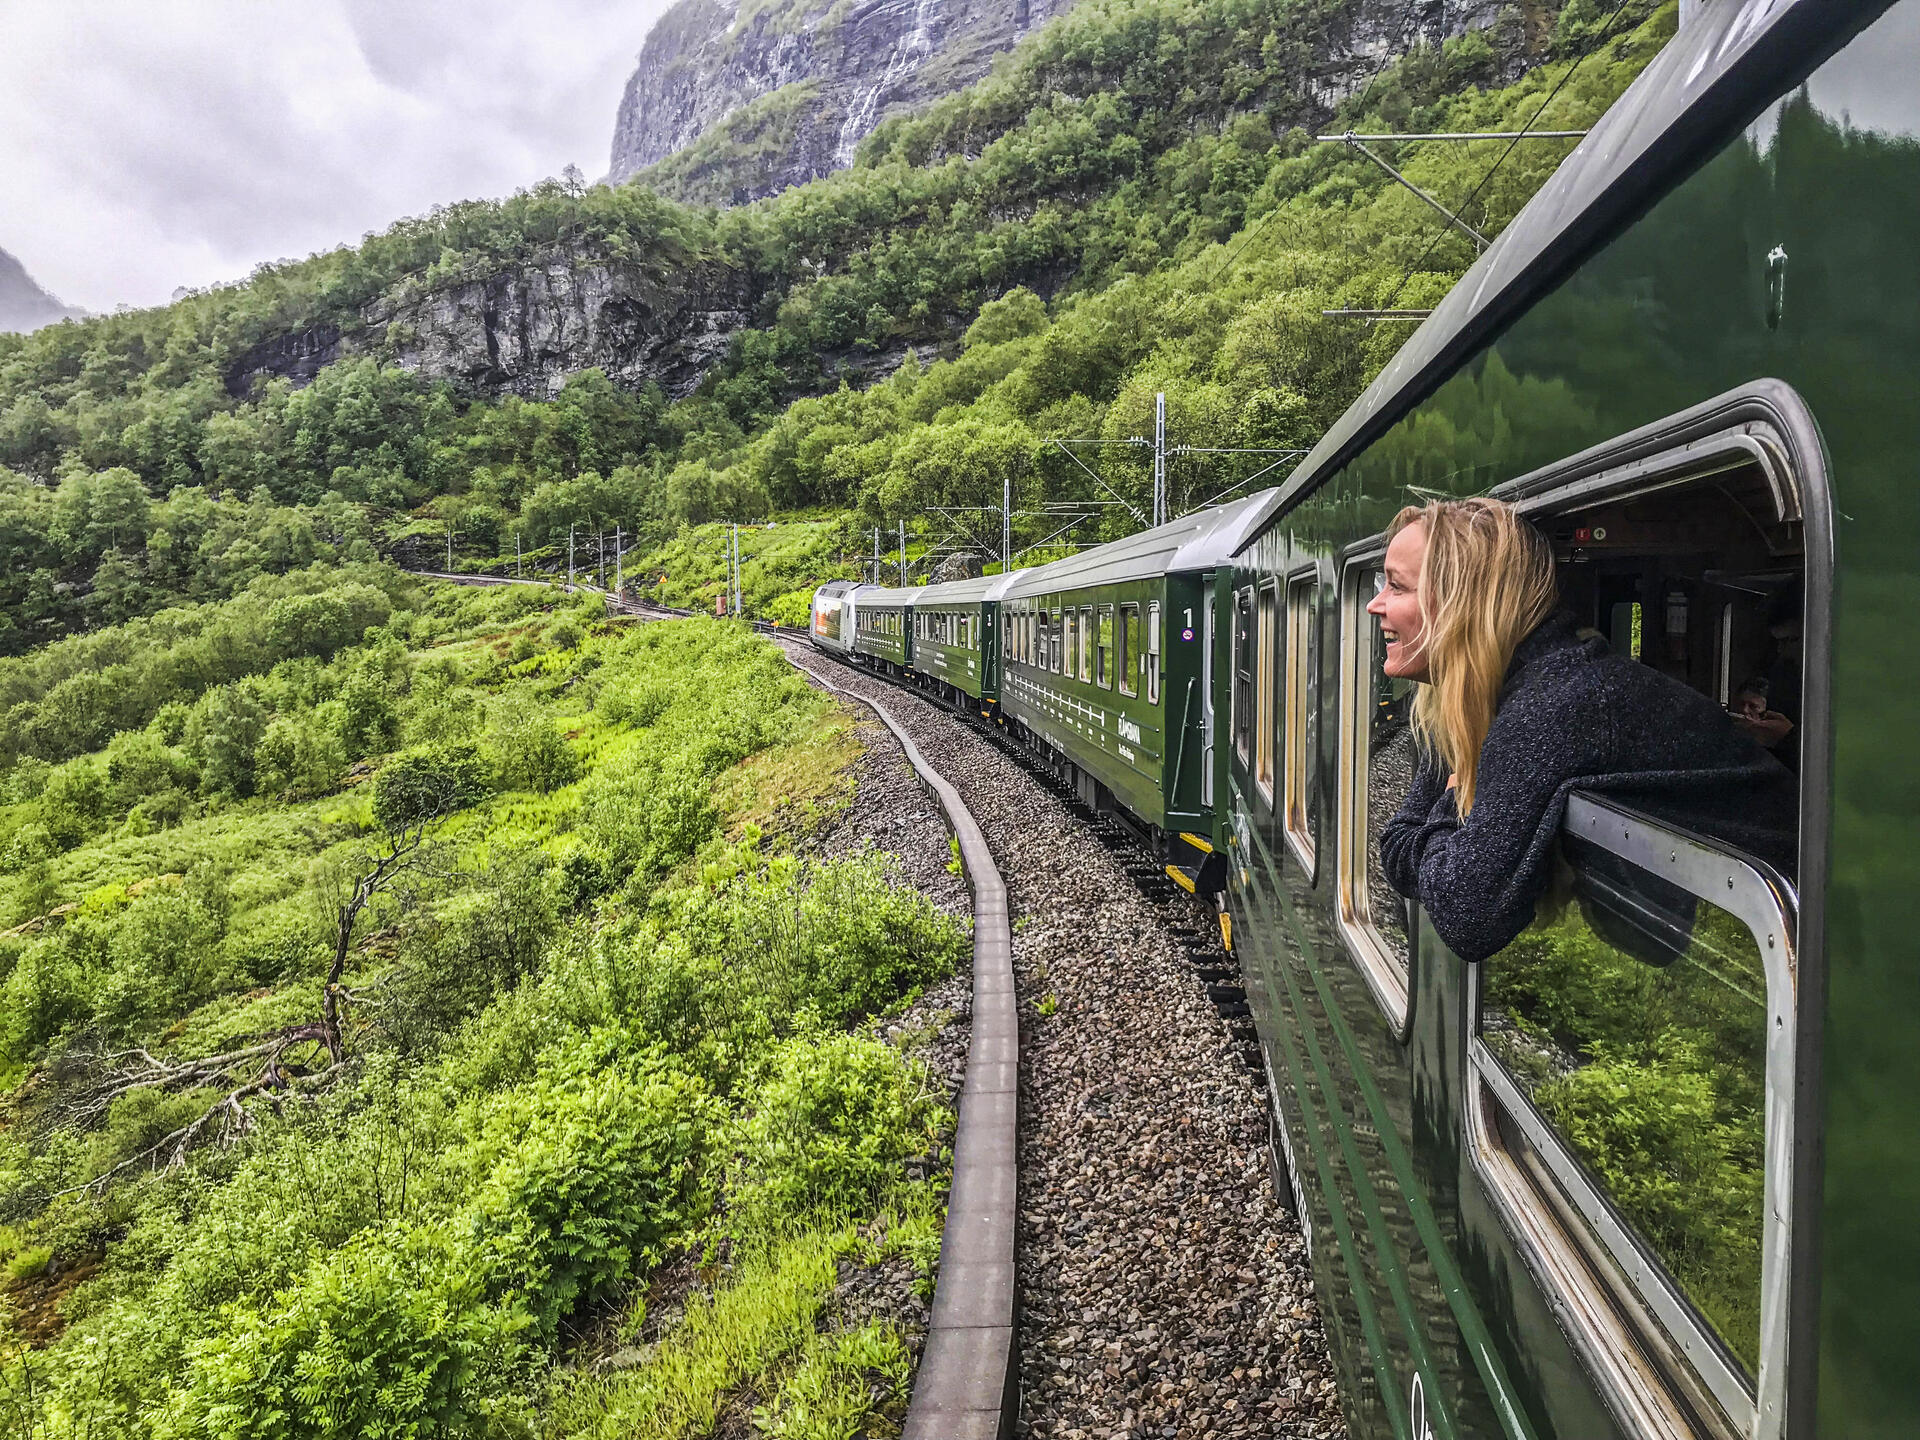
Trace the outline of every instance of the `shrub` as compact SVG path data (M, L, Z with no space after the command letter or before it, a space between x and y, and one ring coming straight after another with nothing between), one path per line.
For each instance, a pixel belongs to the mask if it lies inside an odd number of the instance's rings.
M457 745L418 750L394 757L380 770L373 787L372 811L375 821L384 831L395 833L471 806L489 792L485 767L473 746Z
M480 1437L501 1433L507 1398L525 1366L527 1319L514 1305L487 1302L482 1270L471 1250L439 1228L419 1227L397 1236L372 1232L317 1260L296 1283L263 1310L230 1309L219 1332L192 1345L188 1376L155 1429L162 1440L414 1440L418 1437Z
M542 1333L550 1337L581 1304L600 1296L657 1261L665 1244L700 1217L704 1207L700 1168L708 1146L709 1100L701 1082L661 1060L659 1052L609 1068L602 1057L582 1045L551 1074L496 1099L486 1107L481 1145L513 1142L489 1174L473 1207L475 1229L492 1254L494 1291L523 1296Z
M582 773L581 761L554 722L542 710L531 694L517 693L505 699L496 709L487 736L500 786L508 790L528 790L547 793L573 782Z
M730 1204L736 1224L745 1231L764 1233L792 1220L847 1219L870 1213L886 1190L901 1180L903 1161L930 1148L946 1116L926 1091L917 1068L884 1042L856 1035L799 1036L782 1043L773 1056L770 1074L754 1099L751 1117L736 1129L738 1151Z

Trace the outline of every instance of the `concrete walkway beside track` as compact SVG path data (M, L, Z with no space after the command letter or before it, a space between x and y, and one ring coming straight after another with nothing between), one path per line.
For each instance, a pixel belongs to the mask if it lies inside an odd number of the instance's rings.
M971 1040L956 1129L952 1180L930 1322L903 1429L903 1440L993 1440L1011 1432L1018 1405L1014 1322L1017 1189L1018 1017L1006 888L980 827L952 784L929 763L900 721L882 701L840 686L819 670L798 664L790 651L788 658L820 685L869 707L897 738L911 767L936 795L958 849L973 895L974 948Z

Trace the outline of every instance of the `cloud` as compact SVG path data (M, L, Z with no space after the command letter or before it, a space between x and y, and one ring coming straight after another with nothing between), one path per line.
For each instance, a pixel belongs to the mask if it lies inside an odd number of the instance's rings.
M295 257L343 243L440 202L506 193L575 164L590 176L602 172L622 85L649 26L669 0L410 0L149 0L67 0L0 7L0 248L13 251L42 284L69 302L97 309L163 302L177 284L202 285L240 277L262 260Z

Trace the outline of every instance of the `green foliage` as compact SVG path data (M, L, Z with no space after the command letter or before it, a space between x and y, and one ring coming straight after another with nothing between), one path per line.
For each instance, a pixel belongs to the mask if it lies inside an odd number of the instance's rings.
M756 1408L755 1421L763 1433L778 1440L855 1440L866 1432L878 1398L891 1399L905 1396L910 1361L899 1334L882 1321L874 1320L858 1328L829 1334L809 1346L802 1361L781 1385L771 1404Z
M490 792L486 767L476 749L468 744L405 752L390 759L377 775L373 788L372 811L375 822L385 831L394 835L469 807Z
M1709 1319L1750 1367L1757 1362L1760 1258L1763 1213L1765 978L1752 937L1734 917L1702 905L1683 956L1652 965L1603 938L1576 910L1530 929L1487 965L1487 1004L1509 1020L1489 1032L1490 1043Z
M331 1440L335 1437L485 1437L517 1433L501 1402L523 1361L527 1318L514 1307L486 1303L484 1282L471 1251L442 1229L422 1227L394 1235L367 1235L320 1259L263 1313L233 1312L223 1330L192 1347L187 1380L154 1430L159 1439Z
M893 1048L877 1040L843 1034L795 1036L772 1051L768 1077L752 1100L750 1117L738 1128L736 1175L730 1191L734 1222L749 1233L767 1233L799 1221L843 1220L871 1212L901 1178L903 1163L911 1156L928 1153L950 1118L930 1096L923 1075Z
M543 1335L550 1337L580 1306L607 1294L660 1259L664 1245L701 1216L705 1201L701 1171L710 1122L706 1093L701 1083L655 1056L642 1055L611 1066L601 1046L585 1046L548 1077L497 1098L482 1113L482 1147L514 1139L480 1189L473 1211L476 1232L495 1259L494 1291L526 1305Z
M836 1280L836 1261L853 1246L851 1235L813 1233L794 1238L769 1251L748 1256L731 1285L709 1298L696 1297L673 1335L661 1343L645 1366L606 1378L582 1375L560 1386L553 1395L548 1433L592 1440L622 1440L628 1436L672 1437L710 1433L725 1398L738 1384L767 1370L806 1345Z
M580 778L583 766L563 734L531 696L516 690L495 705L485 740L501 787L549 793Z

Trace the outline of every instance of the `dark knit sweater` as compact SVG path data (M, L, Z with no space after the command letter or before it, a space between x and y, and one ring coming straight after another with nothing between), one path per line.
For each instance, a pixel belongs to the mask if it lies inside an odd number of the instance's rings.
M1518 646L1480 755L1473 812L1463 824L1434 757L1424 754L1408 797L1381 835L1384 872L1396 890L1419 901L1442 940L1465 961L1480 961L1498 952L1532 921L1535 903L1550 879L1553 849L1570 791L1592 791L1674 826L1709 836L1793 874L1797 836L1797 785L1788 770L1735 729L1726 713L1707 697L1643 664L1611 653L1601 638L1580 639L1571 615L1556 611Z

